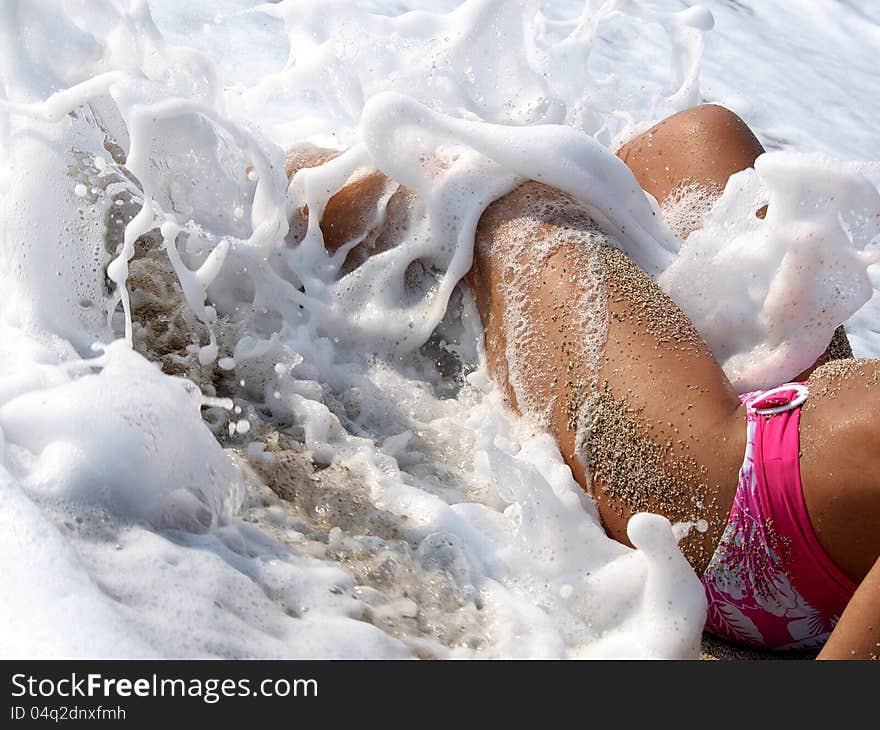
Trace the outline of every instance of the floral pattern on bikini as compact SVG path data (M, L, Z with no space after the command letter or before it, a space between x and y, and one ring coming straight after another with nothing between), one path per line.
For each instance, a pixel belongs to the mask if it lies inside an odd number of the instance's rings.
M744 462L739 474L739 483L727 526L703 578L708 605L706 630L723 637L746 644L779 649L816 648L822 645L833 628L837 618L813 607L795 588L785 567L788 561L788 541L776 532L771 520L766 519L758 501L757 480L755 469L755 433L758 416L751 408L747 408L747 441ZM742 394L741 399L747 406L764 392Z

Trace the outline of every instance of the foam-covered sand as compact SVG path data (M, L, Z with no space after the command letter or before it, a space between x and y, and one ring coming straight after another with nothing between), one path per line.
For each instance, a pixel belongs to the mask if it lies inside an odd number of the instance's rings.
M874 71L863 64L879 30L867 3L709 3L713 12L668 1L656 10L637 2L282 2L260 7L244 0L187 2L8 0L0 9L0 458L0 611L2 656L449 657L698 657L705 610L703 593L664 520L643 514L630 525L635 551L609 540L539 419L512 415L488 375L477 313L458 280L470 268L475 227L485 206L529 177L559 188L585 206L592 220L681 304L741 390L786 379L812 362L846 319L859 356L880 354L873 245L879 210ZM687 243L670 226L611 150L656 120L705 98L739 110L773 152L735 179ZM316 221L343 184L376 169L391 178L357 236L329 253ZM304 142L345 152L287 179L285 151ZM352 270L345 256L358 243L372 244L385 219L395 222L396 245ZM769 201L766 220L751 213ZM411 191L402 205L396 182Z

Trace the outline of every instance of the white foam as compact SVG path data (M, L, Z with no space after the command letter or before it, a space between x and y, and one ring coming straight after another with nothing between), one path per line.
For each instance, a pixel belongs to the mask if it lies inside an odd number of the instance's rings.
M838 163L824 156L772 151L759 157L754 168L733 176L701 228L691 234L676 261L660 276L660 284L689 316L708 343L734 385L742 392L784 382L812 365L825 350L836 327L855 313L874 293L866 270L878 257L865 249L880 233L880 195L872 183L861 174L859 165ZM766 216L762 220L754 213L769 202Z
M486 371L476 311L455 283L470 266L474 228L486 204L527 177L542 180L579 198L600 225L678 298L741 387L785 375L872 292L864 277L877 193L855 166L789 154L763 157L756 173L739 177L684 247L610 148L654 120L699 100L705 37L713 100L755 100L738 108L774 146L819 147L846 157L862 158L877 134L828 110L876 109L870 69L839 71L833 54L852 59L877 30L873 21L838 6L846 38L802 3L740 14L716 2L718 28L702 9L655 11L634 2L291 2L255 7L245 0L97 4L76 0L7 0L0 10L0 326L0 425L3 431L0 489L0 618L3 655L318 656L695 656L705 609L703 594L665 519L644 516L630 525L635 551L605 538L596 514L541 425L507 412ZM327 253L316 220L335 190L374 167L413 190L403 213L392 209L393 185L376 205L375 220L400 224L398 245L349 272L342 254ZM785 37L799 18L830 71L807 115L796 95L778 92L776 78L793 84L772 44L745 43L753 34ZM283 150L304 141L349 151L286 182ZM855 341L870 353L875 338L872 304L856 317ZM757 279L743 282L743 248L752 254ZM721 319L710 295L720 292L731 309ZM752 217L752 205L771 200L765 221ZM92 364L94 342L112 343Z

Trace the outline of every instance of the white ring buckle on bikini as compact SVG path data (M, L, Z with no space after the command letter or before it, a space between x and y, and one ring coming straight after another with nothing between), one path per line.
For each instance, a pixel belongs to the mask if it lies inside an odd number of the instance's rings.
M797 383L788 383L763 392L755 401L764 401L768 396L787 391L794 391L799 394L787 403L777 406L766 408L751 408L754 412L760 415L772 415L792 410L802 405L807 399L809 392L808 388L804 385Z

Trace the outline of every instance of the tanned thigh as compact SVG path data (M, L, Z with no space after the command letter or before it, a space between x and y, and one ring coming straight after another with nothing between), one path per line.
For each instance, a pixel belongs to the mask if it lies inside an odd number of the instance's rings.
M594 225L585 209L563 194L538 183L527 183L489 207L478 226L474 268L469 277L486 333L486 347L491 371L520 411L534 414L553 432L576 479L593 495L609 535L626 543L626 522L637 511L657 512L675 520L706 520L707 532L693 534L682 546L697 571L703 570L720 537L731 505L744 446L745 422L738 399L705 343L678 307Z
M880 360L838 360L817 369L808 380L810 395L802 411L800 434L801 452L801 477L808 516L818 539L830 557L852 581L860 582L880 555L880 423Z

